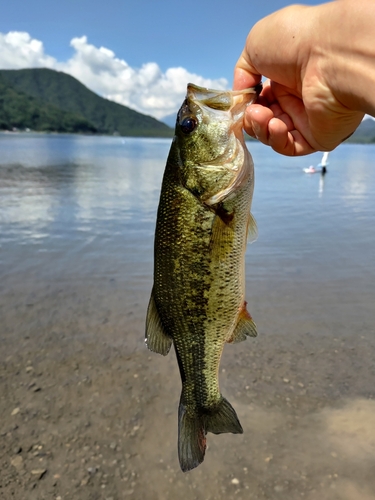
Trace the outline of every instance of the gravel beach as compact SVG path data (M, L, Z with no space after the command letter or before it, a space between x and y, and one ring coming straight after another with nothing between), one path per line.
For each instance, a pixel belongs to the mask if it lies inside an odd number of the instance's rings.
M148 298L148 285L98 277L82 281L69 276L64 280L49 280L26 271L18 275L5 276L1 284L0 443L0 498L17 500L36 499L117 500L131 498L142 500L175 499L180 495L193 499L245 499L372 500L375 496L374 462L375 458L375 363L374 312L373 295L362 282L332 283L323 287L316 282L304 283L293 280L248 284L249 309L258 324L259 336L237 345L226 345L220 369L221 391L235 407L244 429L244 435L208 435L208 448L204 464L187 474L180 472L177 455L177 411L180 392L180 380L174 352L165 357L149 352L144 345L144 321Z

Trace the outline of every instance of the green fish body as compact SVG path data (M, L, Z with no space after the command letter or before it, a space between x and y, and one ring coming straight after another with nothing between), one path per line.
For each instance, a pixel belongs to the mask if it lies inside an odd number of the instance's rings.
M179 458L182 471L191 470L203 461L206 447L206 433L242 433L242 427L232 406L220 393L218 378L219 363L225 343L239 342L249 336L256 336L256 327L247 311L244 299L245 287L244 259L247 239L256 235L256 226L250 212L254 181L252 160L243 140L242 119L246 105L256 97L256 90L250 89L246 92L214 91L189 84L186 98L178 113L175 134L168 158L163 180L156 224L154 260L154 283L147 314L146 327L146 343L150 350L166 355L174 343L182 381L182 390L179 411Z

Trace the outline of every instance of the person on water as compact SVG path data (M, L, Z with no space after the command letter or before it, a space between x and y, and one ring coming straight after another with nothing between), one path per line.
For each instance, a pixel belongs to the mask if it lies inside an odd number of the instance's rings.
M235 67L233 89L238 90L257 85L265 75L268 79L256 104L248 106L244 121L244 127L247 133L273 148L276 152L290 156L304 155L318 151L331 151L354 132L366 113L375 117L375 95L373 91L375 84L375 0L337 0L332 2L314 6L292 5L280 10L261 20L252 28L247 38L245 47Z

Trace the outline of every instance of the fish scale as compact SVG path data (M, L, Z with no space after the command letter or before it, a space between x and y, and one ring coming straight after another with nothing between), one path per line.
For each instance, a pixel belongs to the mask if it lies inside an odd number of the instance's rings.
M246 94L205 89L189 84L186 98L178 114L175 133L164 173L156 223L154 254L154 284L147 313L146 328L146 340L148 348L165 356L174 344L182 381L182 390L179 409L179 458L182 471L191 470L203 461L206 447L206 433L243 433L242 429L234 409L220 393L218 375L220 361L225 343L239 341L256 334L256 327L246 309L244 298L245 287L244 260L248 232L255 233L256 227L250 213L254 179L252 160L243 140L242 117L246 104L257 95L251 88Z

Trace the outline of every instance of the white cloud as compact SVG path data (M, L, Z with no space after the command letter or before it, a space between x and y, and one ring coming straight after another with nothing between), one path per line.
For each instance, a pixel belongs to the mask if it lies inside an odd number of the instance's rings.
M111 49L103 47L98 48L88 43L87 37L73 38L70 43L75 52L69 60L62 62L44 53L43 43L24 32L10 32L5 35L0 33L0 68L9 69L17 69L35 67L46 67L65 72L72 75L92 90L102 96L143 113L148 114L160 119L176 111L183 100L188 82L207 87L222 89L228 88L228 82L224 78L213 80L189 72L183 67L170 68L164 73L155 61L146 63L139 68L132 68L123 59L119 59Z
M0 33L0 67L3 69L15 69L35 67L50 67L54 64L55 60L51 57L44 54L43 43L36 39L32 39L28 33L24 32L11 32L4 34Z

